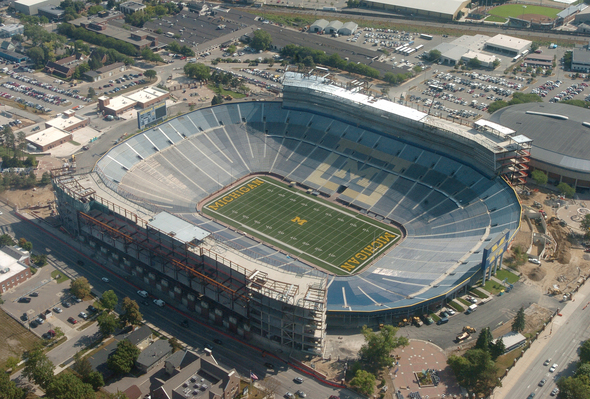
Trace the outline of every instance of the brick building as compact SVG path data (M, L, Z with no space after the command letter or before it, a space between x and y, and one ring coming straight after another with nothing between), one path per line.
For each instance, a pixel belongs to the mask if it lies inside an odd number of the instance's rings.
M30 253L17 246L5 246L0 249L0 292L3 293L13 288L27 280L32 276L30 269Z

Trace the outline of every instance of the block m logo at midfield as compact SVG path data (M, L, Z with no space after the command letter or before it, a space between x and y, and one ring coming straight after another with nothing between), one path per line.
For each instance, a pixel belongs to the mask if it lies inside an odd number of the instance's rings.
M307 220L301 219L300 217L296 216L295 218L291 219L291 222L297 223L298 225L303 226L306 222L307 224Z

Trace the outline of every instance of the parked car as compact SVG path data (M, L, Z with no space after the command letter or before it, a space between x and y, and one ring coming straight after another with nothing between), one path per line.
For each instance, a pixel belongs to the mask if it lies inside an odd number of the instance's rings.
M29 303L31 302L31 298L26 297L23 297L19 298L18 302L21 303Z
M304 383L303 382L303 379L299 377L297 377L293 379L294 382L300 384Z
M84 318L82 319L86 320L88 319L88 315L84 312L80 312L79 315L79 317Z
M31 292L33 293L29 294L29 296L33 297L37 297L40 295L36 292Z
M54 310L53 311L56 313L62 313L62 309L60 307L56 307L52 309Z
M66 320L72 324L76 324L77 322L77 320L72 317L70 317Z

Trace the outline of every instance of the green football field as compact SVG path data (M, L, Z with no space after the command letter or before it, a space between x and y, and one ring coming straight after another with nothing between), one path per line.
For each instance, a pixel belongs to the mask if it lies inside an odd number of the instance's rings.
M496 7L489 10L489 14L497 16L506 18L511 17L519 18L523 15L530 14L536 14L546 16L554 19L561 10L561 9L533 5L529 5L517 4L507 4Z
M334 204L278 182L269 178L257 177L246 181L209 202L202 208L203 212L261 240L284 250L292 255L336 274L344 275L358 272L400 239L401 235L398 229L373 220Z

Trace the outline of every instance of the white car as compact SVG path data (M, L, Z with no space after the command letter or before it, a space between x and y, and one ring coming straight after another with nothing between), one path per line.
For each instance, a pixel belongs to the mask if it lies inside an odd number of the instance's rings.
M137 294L142 297L145 298L149 297L148 296L148 295L147 291L139 290L141 291L137 291Z
M456 313L456 311L451 308L446 308L446 312L450 315L455 315Z
M153 302L158 306L162 307L166 304L165 303L163 300L159 299L154 299Z
M531 258L527 259L532 263L537 265L541 265L541 261L535 258Z
M105 277L102 277L101 280L106 283L109 283L109 279Z
M80 312L79 315L79 317L83 318L85 321L88 317L88 315L84 312Z
M559 364L553 364L549 370L551 372L553 372L557 369L558 365Z

